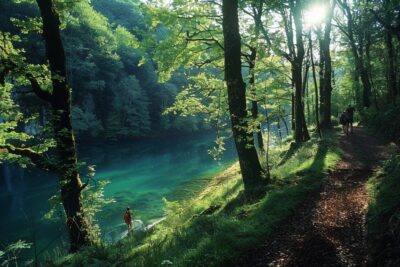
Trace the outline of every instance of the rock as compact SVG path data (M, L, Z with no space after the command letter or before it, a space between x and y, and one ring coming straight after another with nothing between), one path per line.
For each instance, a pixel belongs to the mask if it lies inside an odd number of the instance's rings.
M169 260L163 260L161 264L162 265L173 265L173 263Z
M143 222L143 221L136 219L138 220L134 220L133 219L132 224L133 231L145 231L146 229L146 227L144 223Z
M159 219L148 225L144 228L144 231L146 231L150 230L156 226L156 225L160 223L166 219L166 217L163 217Z

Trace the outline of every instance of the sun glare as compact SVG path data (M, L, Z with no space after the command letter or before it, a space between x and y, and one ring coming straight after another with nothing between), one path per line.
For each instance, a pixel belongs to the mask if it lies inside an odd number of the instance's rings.
M326 6L320 5L316 6L314 6L307 10L304 14L304 20L306 24L306 26L310 27L320 25L318 24L322 24L326 17L327 13L327 11Z

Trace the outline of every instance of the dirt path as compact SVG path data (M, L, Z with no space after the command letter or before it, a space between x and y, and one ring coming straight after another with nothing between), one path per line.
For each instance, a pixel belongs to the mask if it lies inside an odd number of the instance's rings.
M368 199L365 184L372 172L385 157L384 148L377 140L367 134L364 128L355 128L353 135L340 137L340 145L344 153L343 159L339 161L335 170L325 180L321 189L309 198L297 211L282 228L278 230L270 240L246 259L246 263L239 266L367 266L365 218Z

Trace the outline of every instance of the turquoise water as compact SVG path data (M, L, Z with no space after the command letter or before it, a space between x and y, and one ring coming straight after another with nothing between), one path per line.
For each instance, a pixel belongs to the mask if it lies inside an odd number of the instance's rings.
M103 236L110 240L115 237L109 233L121 233L125 228L122 218L124 210L128 206L132 207L134 219L141 219L145 224L164 216L162 197L172 200L179 198L181 190L187 185L210 175L225 168L237 158L231 143L221 161L216 162L206 152L212 147L214 135L208 134L202 136L156 139L138 142L126 142L109 145L79 145L79 159L88 163L96 165L96 174L94 182L107 178L111 183L106 187L105 196L113 198L115 202L107 206L103 211L99 213L98 220L101 227ZM51 208L47 200L57 192L57 180L55 176L32 169L23 170L15 166L5 165L0 165L0 247L20 239L35 243L37 252L41 256L48 252L48 248L58 246L65 248L68 246L64 225L59 222L52 222L43 219L43 215Z

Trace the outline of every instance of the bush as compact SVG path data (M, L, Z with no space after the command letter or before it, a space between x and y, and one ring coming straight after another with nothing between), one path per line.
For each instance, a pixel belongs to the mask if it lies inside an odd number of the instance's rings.
M400 110L400 106L389 106L387 109L382 111L372 108L362 111L362 123L363 123L371 127L379 133L384 135L384 137L390 140L395 141L398 145L400 142L400 122L399 118Z

